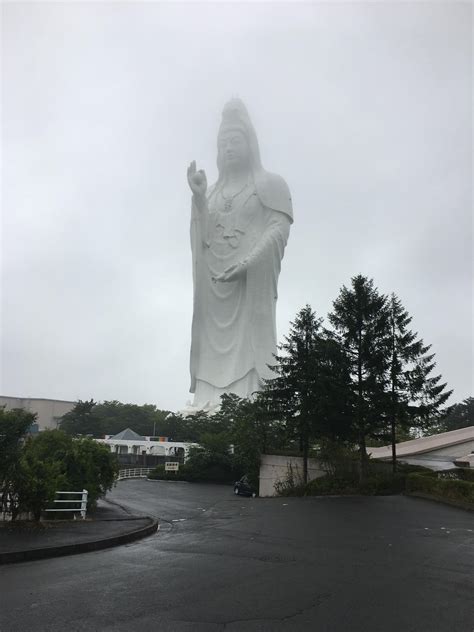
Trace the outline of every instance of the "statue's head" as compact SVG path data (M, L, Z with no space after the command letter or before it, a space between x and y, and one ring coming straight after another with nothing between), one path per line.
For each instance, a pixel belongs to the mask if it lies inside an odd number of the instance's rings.
M218 153L222 160L225 170L250 168L250 149L246 134L241 129L229 127L228 129L224 129L219 133L218 142Z
M227 170L241 170L246 168L252 171L261 167L257 137L247 111L242 101L234 98L224 106L221 124L218 135L218 150L217 163L219 171L219 177L222 177Z

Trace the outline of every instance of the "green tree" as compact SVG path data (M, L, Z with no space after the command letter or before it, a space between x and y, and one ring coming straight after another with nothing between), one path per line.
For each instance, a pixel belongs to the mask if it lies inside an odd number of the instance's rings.
M88 438L81 438L73 441L65 460L66 465L65 472L68 491L80 491L87 488L88 494L88 509L95 509L98 499L105 496L107 491L112 488L118 474L118 463L115 455L111 453L107 446Z
M37 415L22 409L16 409L8 410L4 407L0 407L0 513L12 513L12 518L16 520L19 510L19 502L17 489L21 473L20 457L26 435L31 425L36 421Z
M118 469L116 459L107 446L102 445L90 438L74 439L61 430L48 430L40 433L36 437L28 439L21 452L20 469L15 482L21 511L32 511L36 520L40 519L41 513L54 499L56 491L81 491L86 488L88 492L88 508L93 509L96 505L98 498L104 496L114 483Z
M21 473L18 483L18 492L21 510L33 512L35 520L39 521L43 509L54 500L55 492L63 489L67 485L66 466L68 455L72 448L72 439L62 431L56 430L47 430L40 433L35 437L30 437L25 444L21 456Z
M182 432L183 440L188 441L192 441L200 443L203 435L214 434L221 434L229 431L229 419L232 415L228 405L229 397L226 393L223 397L224 404L215 414L209 414L204 411L199 411L195 414L184 417L180 415L175 415L178 422L183 429Z
M389 324L390 356L388 370L388 384L389 394L387 415L390 427L390 434L392 446L392 469L396 473L396 456L397 428L408 431L410 427L422 426L439 414L441 408L453 391L445 391L446 383L440 383L441 376L429 377L435 366L434 360L434 354L428 354L431 346L423 344L423 340L417 338L417 334L408 328L412 318L396 295L392 294L388 302Z
M471 426L474 426L474 397L467 397L466 399L449 407L439 419L435 420L437 432L446 432Z
M275 356L277 363L271 367L276 374L275 378L266 381L262 400L267 402L276 418L284 420L289 436L293 435L297 438L303 457L303 479L307 483L308 473L308 460L310 448L313 441L329 435L344 437L350 428L351 412L350 376L346 357L336 338L327 330L322 328L322 319L318 318L308 304L298 312L294 322L290 323L290 332L285 338L285 342L277 346L280 353Z
M95 410L97 403L93 399L85 401L78 400L75 404L72 410L65 414L61 419L59 424L59 428L70 436L83 435L89 435L99 437L103 434L99 419L95 414Z
M99 420L99 424L102 434L116 434L128 427L129 427L139 434L149 436L154 434L159 435L165 434L161 426L165 419L168 411L158 411L156 406L148 404L141 406L135 404L123 403L115 401L108 401L98 404L94 412L95 416Z
M225 434L229 443L233 448L233 463L236 479L244 474L247 475L252 485L258 490L260 462L260 456L268 444L268 424L262 417L260 409L260 402L258 398L254 400L240 398L234 394L224 394L221 398L221 407L216 415L220 420L221 427L226 429Z
M171 429L172 422L169 411L159 410L153 405L147 404L140 406L135 404L123 403L115 400L98 403L92 400L84 402L79 400L70 412L64 415L60 423L60 428L72 436L89 436L100 438L107 434L114 435L129 427L139 434L147 436L168 436L176 440L181 439L170 432L180 430L176 425Z
M359 447L361 480L365 478L368 460L366 447L368 437L377 436L383 424L383 419L387 406L387 372L389 368L390 346L389 313L387 307L387 298L378 292L371 279L359 275L351 279L351 288L343 287L333 305L333 311L329 316L329 321L333 326L345 351L349 365L353 389L354 412L353 425Z
M199 447L190 448L188 460L185 465L186 472L192 480L197 480L215 482L231 482L234 478L234 467L233 460L230 453L229 436L227 432L219 433L205 433L201 435Z

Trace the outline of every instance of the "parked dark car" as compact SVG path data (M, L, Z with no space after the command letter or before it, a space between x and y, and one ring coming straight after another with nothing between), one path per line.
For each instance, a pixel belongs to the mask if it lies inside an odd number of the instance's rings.
M241 495L255 497L257 496L257 491L250 483L247 476L243 476L240 480L235 482L234 487L234 495Z

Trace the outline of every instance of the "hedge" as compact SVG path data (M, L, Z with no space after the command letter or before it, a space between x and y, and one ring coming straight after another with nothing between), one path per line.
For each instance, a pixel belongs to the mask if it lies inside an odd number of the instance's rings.
M164 465L158 464L148 475L148 479L159 480L189 481L194 480L191 474L187 470L185 465L180 465L179 471L166 471Z
M240 477L240 475L235 475L231 468L225 466L227 464L199 462L196 458L193 462L189 461L185 464L180 466L178 472L166 471L164 465L158 465L149 473L148 478L155 480L160 480L198 482L232 483Z
M357 477L344 477L328 475L309 481L306 485L302 483L291 484L291 481L283 481L275 488L280 496L307 496L342 495L387 495L398 494L405 491L405 485L406 475L402 473L393 474L383 473L369 475L361 484Z
M462 480L467 481L474 483L474 468L458 468L457 470L459 478Z
M474 506L474 483L466 480L446 479L436 478L415 473L407 475L406 488L406 492L421 492L427 494L443 499L458 501Z

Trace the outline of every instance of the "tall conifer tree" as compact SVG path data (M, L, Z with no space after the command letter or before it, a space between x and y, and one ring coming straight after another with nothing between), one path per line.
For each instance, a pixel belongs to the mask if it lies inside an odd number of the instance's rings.
M396 295L392 294L388 303L390 330L390 345L388 417L389 422L392 447L392 457L393 471L396 472L396 430L397 426L405 429L418 423L422 423L434 418L439 412L441 407L451 395L452 391L445 391L446 383L440 383L441 376L429 377L435 366L434 360L434 354L428 354L432 345L424 345L423 340L417 338L417 334L407 328L413 320Z
M350 423L349 410L350 395L348 391L349 377L345 356L333 335L322 327L322 319L316 317L310 306L306 306L300 310L295 319L290 325L290 331L283 344L278 347L280 353L276 357L277 364L272 367L277 376L273 379L267 380L263 396L273 409L274 414L283 419L290 434L298 438L303 456L303 478L307 483L308 475L308 459L311 442L329 434L342 436Z
M386 409L387 371L389 367L389 316L386 296L379 293L372 279L359 275L351 279L351 288L343 286L338 297L333 304L333 312L329 315L329 319L339 337L348 359L352 380L354 404L354 427L360 453L360 473L361 479L365 477L367 466L367 438L377 433L383 424L383 416Z
M441 419L437 420L436 431L439 432L446 432L470 426L474 426L474 397L470 396L462 401L451 406L445 411Z

